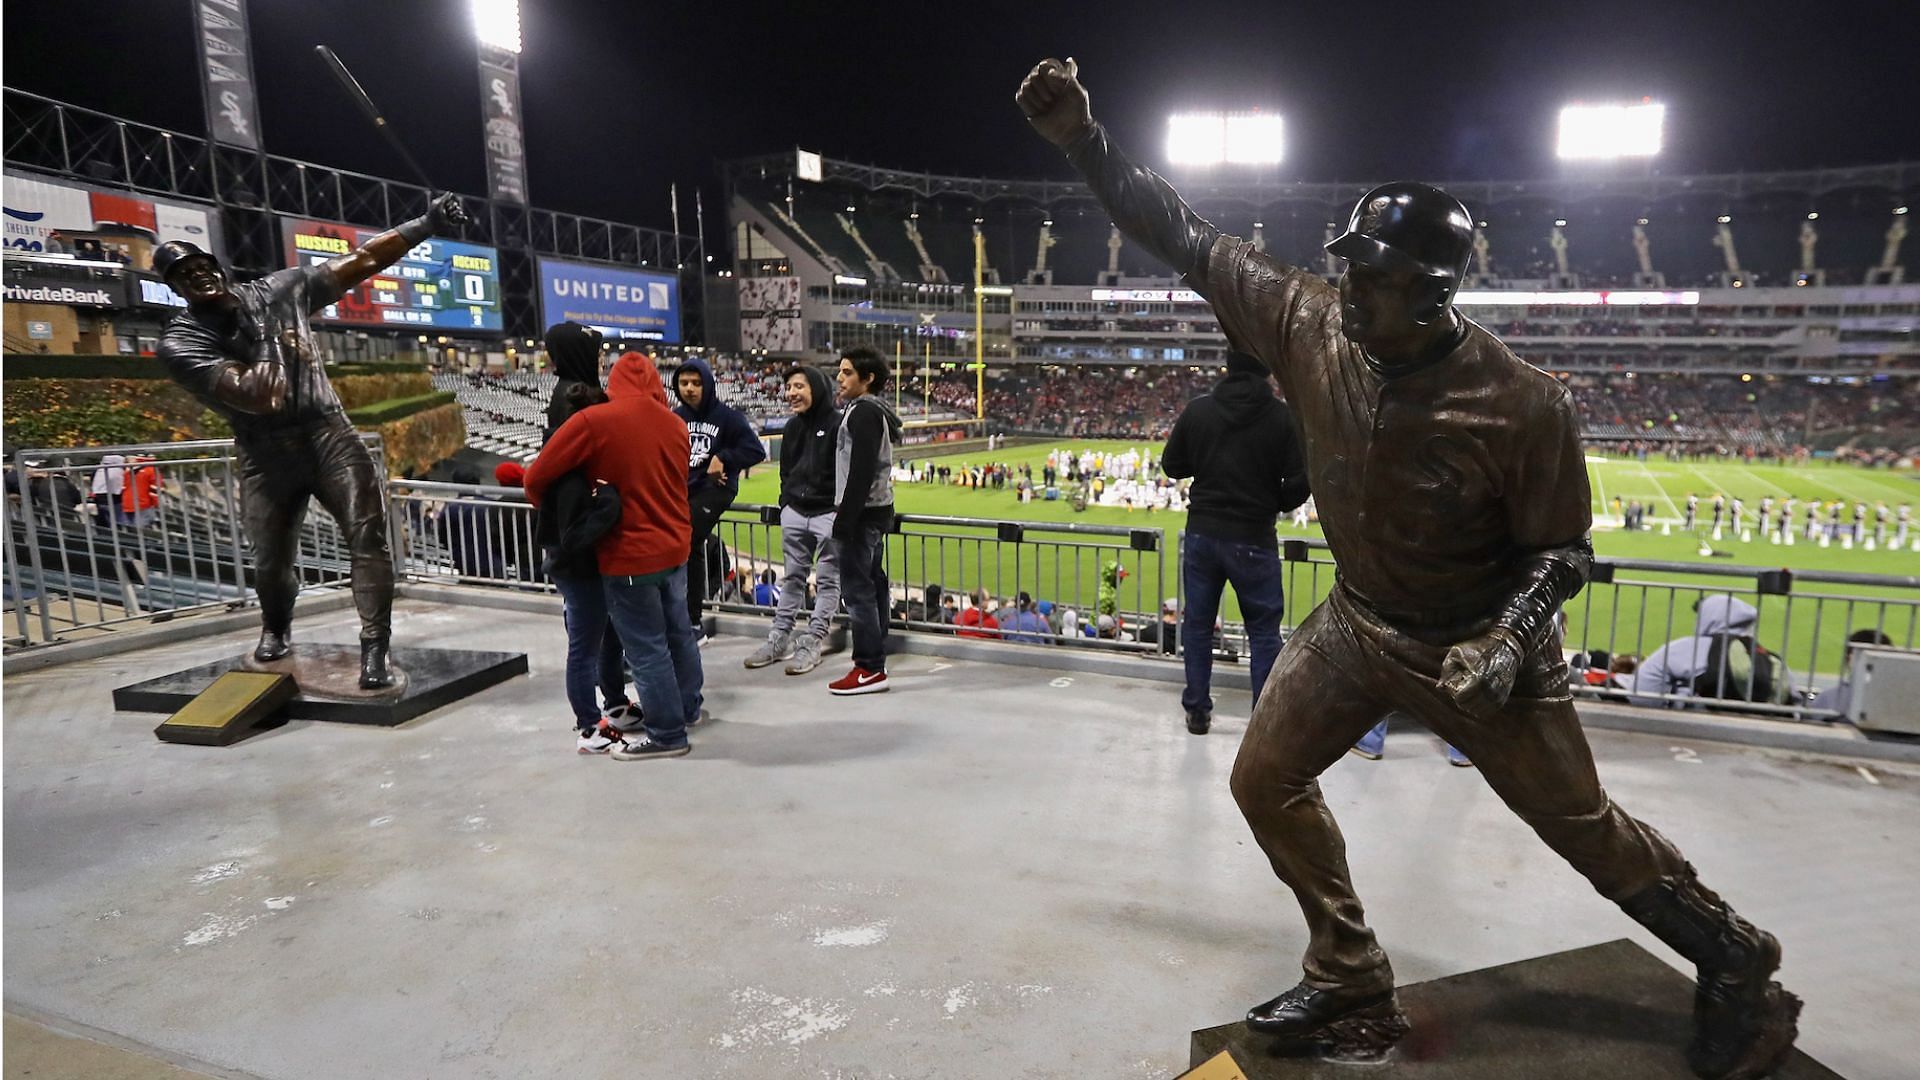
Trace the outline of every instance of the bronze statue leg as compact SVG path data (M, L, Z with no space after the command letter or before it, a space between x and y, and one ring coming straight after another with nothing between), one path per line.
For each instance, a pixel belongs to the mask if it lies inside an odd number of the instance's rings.
M1336 622L1324 606L1312 613L1283 648L1259 699L1233 769L1231 787L1241 811L1278 877L1295 892L1311 935L1303 964L1307 985L1357 996L1391 989L1394 980L1387 958L1368 927L1349 875L1343 838L1315 780L1386 713L1387 707L1350 673L1364 671L1365 663L1336 663L1332 656L1352 655Z
M277 460L278 455L242 450L241 488L244 533L252 548L255 564L255 591L261 607L263 629L282 636L288 634L299 587L295 566L298 556L298 536L310 499L302 477L288 475L289 470L302 472L297 463Z
M379 469L352 427L343 417L337 423L311 428L318 465L316 496L342 529L349 547L354 602L361 621L361 642L385 642L390 638L394 575L387 524L385 494Z
M1590 750L1571 700L1514 700L1492 717L1474 718L1442 706L1437 691L1430 705L1413 713L1439 735L1468 755L1496 794L1603 896L1617 902L1686 867L1681 854L1662 834L1619 809L1600 786Z

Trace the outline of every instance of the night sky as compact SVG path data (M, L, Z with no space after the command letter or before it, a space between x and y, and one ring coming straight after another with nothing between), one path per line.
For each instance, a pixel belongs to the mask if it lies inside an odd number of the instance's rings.
M542 206L664 227L669 182L705 186L712 220L722 215L716 160L804 147L837 157L901 168L1008 177L1071 176L1058 155L1027 130L1010 97L1030 64L1048 54L1077 57L1097 115L1142 159L1159 166L1166 114L1184 108L1274 108L1288 119L1286 179L1324 180L1537 178L1559 173L1551 148L1558 106L1572 100L1633 100L1647 94L1669 105L1662 173L1811 168L1920 159L1920 94L1912 4L1755 0L1743 3L1157 4L849 4L523 0L522 82L533 201ZM395 177L404 171L325 77L311 46L328 43L342 56L439 183L471 193L484 190L475 51L464 0L249 0L264 132L270 152ZM205 131L188 0L7 0L4 11L5 85L178 130Z

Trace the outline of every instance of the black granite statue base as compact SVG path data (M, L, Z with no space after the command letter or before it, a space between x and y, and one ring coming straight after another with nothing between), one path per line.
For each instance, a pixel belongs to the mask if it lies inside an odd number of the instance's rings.
M358 645L296 644L293 658L270 665L259 665L247 654L114 689L114 707L121 711L172 713L181 709L226 671L288 667L301 689L280 714L284 717L390 726L400 724L528 671L526 654L394 647L391 652L392 666L404 674L404 686L362 693L355 685L359 660ZM322 670L342 675L338 678L300 677L303 671L312 676Z
M1413 1026L1386 1063L1361 1067L1312 1057L1310 1048L1289 1047L1248 1031L1242 1022L1192 1032L1191 1063L1196 1066L1227 1049L1249 1080L1350 1080L1360 1071L1371 1077L1416 1077L1437 1080L1620 1080L1692 1080L1683 1055L1691 1034L1692 980L1625 939L1399 988L1399 1003ZM1771 1074L1774 1080L1839 1080L1839 1075L1796 1050Z

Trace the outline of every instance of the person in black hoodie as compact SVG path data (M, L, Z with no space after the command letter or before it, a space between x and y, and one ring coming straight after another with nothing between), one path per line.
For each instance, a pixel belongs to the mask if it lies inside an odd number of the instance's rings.
M688 493L692 522L692 540L688 563L688 608L696 639L704 643L702 605L706 598L710 569L706 564L707 539L712 535L721 516L736 499L740 474L766 458L765 447L744 415L719 400L713 373L705 362L694 357L676 367L672 382L679 404L673 411L687 424L690 446Z
M1210 692L1214 624L1225 585L1231 582L1241 606L1252 656L1250 672L1254 697L1258 697L1280 649L1279 627L1284 610L1283 574L1275 534L1276 516L1303 504L1308 494L1304 456L1290 411L1272 392L1264 366L1251 355L1232 350L1228 356L1228 373L1210 392L1191 401L1176 421L1161 459L1168 478L1192 478L1182 569L1187 602L1181 627L1186 681L1182 697L1189 732L1202 735L1209 730L1213 705Z
M783 429L779 493L785 573L780 585L778 607L768 639L744 663L748 669L763 667L792 656L784 670L790 675L802 675L817 667L840 599L840 578L834 543L836 440L841 416L834 404L834 392L823 370L800 364L788 370L784 378L788 404L793 414ZM817 575L817 594L805 633L793 633L807 596L807 582L810 570Z
M575 322L562 322L549 327L544 338L548 359L557 378L546 414L547 419L545 436L550 437L573 411L567 404L570 388L577 385L600 391L600 360L602 348L602 335L593 328Z
M592 477L577 469L552 485L536 511L535 538L546 552L544 567L563 598L563 619L568 638L565 686L576 729L576 751L585 754L601 754L612 748L615 740L601 729L603 713L595 707L593 693L597 682L611 727L632 729L640 717L625 693L626 677L622 645L609 616L594 542L618 517L619 499L594 498ZM555 335L581 380L563 373L548 411L548 438L575 413L608 400L598 381L599 334L577 324L563 323L549 329L546 340L557 370L563 371ZM591 367L579 367L584 356ZM591 336L568 332L568 327Z

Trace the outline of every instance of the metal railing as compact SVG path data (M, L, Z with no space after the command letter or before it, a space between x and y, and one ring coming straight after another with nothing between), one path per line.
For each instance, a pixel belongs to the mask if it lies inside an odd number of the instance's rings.
M1920 578L1632 560L1601 560L1588 587L1564 609L1564 643L1571 656L1595 661L1592 684L1576 669L1573 692L1585 697L1803 719L1832 719L1839 714L1812 701L1847 671L1852 634L1875 630L1897 648L1920 649ZM238 511L237 464L229 441L93 448L22 451L9 470L5 586L12 617L8 648L58 641L81 631L252 601ZM1180 658L1183 644L1159 642L1161 597L1186 610L1178 559L1185 536L1176 530L1067 523L1039 524L904 514L885 545L895 626L906 630ZM542 570L533 509L517 488L396 480L389 482L389 519L397 569L403 579L539 592L555 589ZM1750 638L1779 659L1784 676L1773 700L1755 701L1758 675L1722 679L1712 699L1693 694L1693 684L1635 685L1630 664L1694 636L1698 604L1709 596L1738 601L1754 609ZM766 571L783 576L779 508L742 503L725 512L693 572L709 581L710 609L771 616L773 604L756 602L756 586ZM1338 572L1323 540L1287 539L1282 544L1288 632L1333 589ZM345 582L348 562L340 534L326 513L312 512L303 526L300 572L304 586L327 587ZM956 625L976 592L998 610L1023 593L1051 610L1044 630ZM1238 659L1249 652L1235 601L1228 597L1211 648L1219 658ZM145 509L111 497L110 453L130 459L121 481L148 484L158 497ZM1667 648L1670 668L1697 675L1704 646Z
M244 605L251 597L251 572L239 512L239 465L231 439L70 449L28 449L17 452L7 470L5 546L9 647L60 642L77 634L144 620L157 622L183 613ZM301 526L296 574L304 587L329 587L347 581L348 559L343 536L328 514L309 512ZM362 435L378 462L384 458L378 435Z
M1169 552L1165 530L1071 523L1017 523L969 518L900 514L887 541L885 560L897 628L1127 652L1149 652L1157 648L1126 629L1144 625L1158 608L1163 589L1170 587ZM732 557L723 610L771 611L752 602L753 587L765 570L781 570L779 507L739 503L724 514L716 532ZM1013 605L1021 593L1050 606L1046 630L959 626L956 621L974 593ZM1111 615L1114 625L1102 630L1100 615Z

